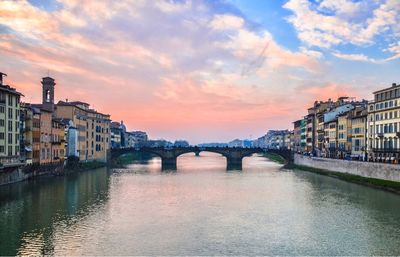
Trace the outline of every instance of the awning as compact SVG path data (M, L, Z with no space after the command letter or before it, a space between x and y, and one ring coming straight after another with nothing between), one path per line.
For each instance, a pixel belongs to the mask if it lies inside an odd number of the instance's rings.
M32 152L32 148L27 146L25 146L25 151L30 152Z

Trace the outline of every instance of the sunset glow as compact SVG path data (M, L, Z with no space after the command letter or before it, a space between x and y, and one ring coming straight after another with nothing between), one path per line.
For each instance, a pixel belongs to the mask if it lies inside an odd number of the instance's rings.
M216 1L112 0L96 1L56 0L9 1L1 0L0 5L0 71L8 74L6 81L26 96L24 102L41 103L41 78L50 74L56 81L56 100L78 100L88 102L98 111L110 114L113 120L123 120L129 130L146 130L151 138L186 139L194 143L230 140L236 138L255 138L265 134L268 129L290 129L293 121L305 115L305 110L317 100L335 99L340 96L370 99L373 91L390 86L392 82L399 82L400 46L400 0L362 1L331 0L313 1L303 0L275 1L220 0Z

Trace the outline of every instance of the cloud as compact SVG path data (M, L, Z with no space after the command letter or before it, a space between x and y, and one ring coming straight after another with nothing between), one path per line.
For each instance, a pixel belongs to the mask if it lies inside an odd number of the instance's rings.
M391 57L387 59L388 61L395 60L400 58L400 43L399 41L396 45L396 43L392 44L388 49L385 50L393 53L395 54Z
M375 63L381 63L384 61L382 60L380 61L370 58L367 56L363 54L345 54L337 52L334 52L333 55L341 59L343 59L353 61L359 61Z
M316 3L306 0L289 0L283 7L294 13L287 19L296 28L299 38L308 45L328 48L339 45L351 44L361 46L374 44L374 38L380 35L386 36L385 33L398 30L400 6L400 1L396 0L378 1L365 1L355 2L348 0L332 1L334 0L323 0Z
M147 1L141 0L129 1L59 0L59 8L48 12L25 1L3 1L0 7L0 56L0 65L8 75L7 79L27 96L24 101L40 102L40 78L50 70L50 75L56 79L56 99L85 100L101 111L111 114L114 120L124 119L129 128L147 130L154 137L172 137L193 139L197 142L207 140L228 140L233 137L262 134L269 128L290 126L292 118L300 115L313 92L304 91L304 95L299 95L295 89L310 77L319 77L324 66L324 58L320 51L304 47L290 49L280 44L266 28L253 29L248 19L236 12L222 11L225 1L220 1L220 9L216 10L206 1ZM291 105L281 104L289 101Z
M224 14L226 15L215 15L213 19L210 24L210 25L213 29L220 30L240 29L244 26L244 19L240 17L234 15L230 15Z

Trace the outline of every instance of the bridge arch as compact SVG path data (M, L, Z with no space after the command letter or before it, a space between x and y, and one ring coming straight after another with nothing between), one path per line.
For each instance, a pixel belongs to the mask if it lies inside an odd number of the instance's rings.
M138 149L130 148L122 149L118 149L114 151L113 156L131 151L141 151L151 153L161 158L162 166L162 170L171 169L177 169L177 158L183 154L190 153L211 152L220 154L226 158L227 162L227 169L242 169L242 160L244 157L248 157L255 153L264 153L266 150L261 148L246 148L210 147L199 147L175 147L171 148L153 147L145 147ZM272 152L280 155L287 160L291 159L291 151L275 150L267 150L268 152Z

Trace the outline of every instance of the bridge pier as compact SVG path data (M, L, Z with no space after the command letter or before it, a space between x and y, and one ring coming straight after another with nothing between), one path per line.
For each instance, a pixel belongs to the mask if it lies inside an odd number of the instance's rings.
M177 162L176 157L174 158L167 158L163 157L165 158L161 158L161 162L162 162L161 166L162 170L176 170L177 168Z
M233 158L227 157L227 170L242 170L242 158Z

